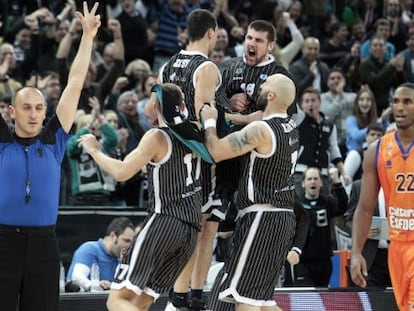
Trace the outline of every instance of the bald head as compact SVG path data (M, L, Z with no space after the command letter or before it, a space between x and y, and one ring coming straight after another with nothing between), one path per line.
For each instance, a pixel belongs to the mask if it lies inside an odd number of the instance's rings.
M289 107L295 99L296 93L296 88L294 82L290 78L285 75L281 74L275 74L268 77L267 81L269 84L269 89L277 94L276 100L277 104L285 108Z
M26 101L24 102L39 103L43 103L45 106L46 104L43 94L40 90L35 87L29 86L24 86L16 91L12 99L12 105L15 107L16 103Z

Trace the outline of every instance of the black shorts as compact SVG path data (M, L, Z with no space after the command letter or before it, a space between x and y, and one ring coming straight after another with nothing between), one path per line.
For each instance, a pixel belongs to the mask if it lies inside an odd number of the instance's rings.
M139 295L143 292L157 299L160 294L168 292L192 255L196 245L197 237L197 229L193 226L173 217L160 214L151 214L147 219L141 231L135 238L133 243L123 258L121 263L117 269L111 288L116 289L127 288Z
M274 289L277 283L280 271L284 263L294 237L296 222L295 215L292 210L273 208L263 208L259 206L244 214L238 221L234 233L233 247L225 265L225 272L221 281L219 299L226 302L235 302L253 305L262 307L275 305L274 296Z

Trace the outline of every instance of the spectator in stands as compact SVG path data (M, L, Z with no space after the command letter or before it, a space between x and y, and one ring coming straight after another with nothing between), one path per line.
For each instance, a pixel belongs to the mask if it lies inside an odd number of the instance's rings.
M0 46L0 94L5 95L12 97L18 88L19 89L22 85L20 82L13 77L15 72L16 66L16 57L14 48L11 44L7 43L2 43Z
M366 260L368 276L366 276L367 286L370 287L392 287L388 266L388 250L389 242L386 240L381 240L375 237L380 233L380 228L373 226L369 230L368 237L362 250L362 254ZM361 180L357 180L352 183L352 188L348 206L345 216L345 231L352 235L353 219L356 207L360 196ZM386 217L386 210L383 190L382 187L378 195L378 202L374 209L374 216Z
M156 16L153 17L151 29L156 33L156 37L154 45L154 60L152 69L154 73L157 73L162 66L177 52L181 49L184 49L187 42L187 38L185 33L187 17L190 11L185 4L185 0L167 0L165 5L161 11L156 12Z
M413 1L411 0L402 0L401 3L402 8L401 17L402 21L408 26L410 24L413 17Z
M373 93L368 86L363 86L359 92L358 92L353 105L352 112L353 113L346 118L346 144L348 152L352 150L358 150L362 148L365 141L365 137L368 130L368 126L372 123L382 123L385 129L389 123L389 117L391 113L391 107L389 107L383 111L380 118L377 117L377 111L375 98Z
M93 41L100 25L100 17L95 14L99 3L95 3L90 12L85 0L83 8L83 16L80 12L76 14L82 25L83 32L78 51L70 70L67 85L63 92L54 117L44 128L42 122L46 116L46 107L42 92L31 86L22 87L15 95L10 109L11 115L15 122L15 132L10 132L4 120L0 117L0 139L1 143L0 182L2 192L0 199L1 262L0 267L0 297L2 310L31 310L54 311L58 304L59 282L59 253L55 230L58 208L61 162L63 158L66 145L76 112L76 108L90 59Z
M401 52L405 47L405 43L408 31L408 27L403 21L401 15L402 11L402 7L401 0L384 0L384 10L383 15L386 19L390 21L390 34L387 40L394 45L397 53Z
M297 0L293 0L287 10L287 11L290 15L291 18L294 22L304 38L309 37L309 30L307 26L307 17L303 9L303 5L301 1ZM284 46L283 42L280 46Z
M238 20L234 14L235 10L228 6L234 1L227 0L215 1L212 11L218 22L219 28L217 39L218 43L220 41L219 39L220 33L224 33L220 29L224 30L227 36L227 47L233 48L235 45L237 40L237 36L234 38L232 34L230 38L228 36L229 33L239 33L243 31ZM233 54L232 57L237 55Z
M11 130L14 130L14 122L10 115L9 106L10 106L12 101L12 97L5 94L1 95L3 96L0 96L0 115L6 123Z
M223 27L218 27L217 35L217 39L215 49L222 51L223 51L224 55L224 60L227 60L237 55L236 50L235 52L234 47L232 48L229 47L229 38L227 30Z
M146 131L152 128L153 125L151 123L149 119L146 115L144 109L150 98L151 94L151 89L153 85L157 82L157 76L155 75L148 75L143 81L140 92L141 91L143 95L143 97L137 103L137 108L138 112L139 122L143 130Z
M331 162L335 165L342 177L349 184L350 180L343 166L342 156L337 141L337 133L335 124L325 118L324 114L320 112L320 94L315 88L306 89L301 98L301 107L294 119L298 126L299 134L300 152L298 155L294 176L295 182L295 187L299 196L302 196L302 181L303 173L310 167L315 167L320 170L323 183L322 192L326 194L330 193L329 167Z
M385 59L388 60L395 56L396 50L394 44L388 41L390 34L391 24L389 20L381 18L375 23L375 32L370 39L364 41L360 48L360 56L363 60L371 56L371 39L375 36L379 36L383 37L386 46Z
M318 38L321 42L324 40L325 26L324 21L328 13L328 9L327 2L329 1L323 0L303 0L304 7L304 11L308 18L309 28L309 32L312 37Z
M376 21L382 16L382 5L380 1L376 0L364 0L362 4L362 5L359 6L358 15L360 16L364 23L368 34L370 34L375 31L374 30Z
M139 121L140 120L137 109L138 97L135 91L132 90L126 91L118 95L118 91L122 88L121 85L118 89L118 81L122 78L119 78L115 84L114 88L117 88L117 91L113 91L108 101L107 109L112 109L117 112L119 121L119 127L127 129L128 132L125 150L126 154L130 153L138 144L145 132ZM125 192L125 201L128 206L137 206L139 201L139 193L140 185L142 181L142 175L139 173L129 180L125 182L124 188Z
M282 29L279 31L283 31L283 35L289 32L291 39L290 41L285 41L286 45L282 46L276 44L273 53L275 56L277 61L281 63L287 70L293 59L297 56L303 45L304 41L302 34L299 30L296 25L290 17L289 13L283 12L280 16L277 22L277 29Z
M347 40L347 44L350 48L355 42L358 42L361 46L363 43L367 38L366 30L365 25L361 19L357 19L352 23L351 30L351 35L348 41Z
M344 92L345 82L345 78L343 72L338 68L334 68L329 72L327 84L330 91L321 94L321 105L320 110L325 115L326 119L334 123L337 129L338 143L341 149L341 153L345 155L346 145L346 135L345 122L347 117L351 114L356 94L352 92Z
M314 37L309 37L305 39L302 49L302 57L289 66L289 70L293 77L298 89L298 96L301 96L304 90L308 87L312 87L321 92L327 92L327 83L329 68L327 64L319 60L320 43L318 39Z
M122 87L121 92L130 90L135 89L138 96L138 100L142 99L144 95L142 91L143 84L145 79L152 73L149 63L142 59L135 59L128 63L125 69L125 74L128 81L128 84Z
M60 42L69 30L71 19L75 18L76 4L74 0L68 0L59 14L48 20L42 22L42 27L39 32L39 43L36 62L36 68L39 73L42 73L46 71L56 71L56 53Z
M125 47L125 61L127 64L131 61L137 58L143 59L150 63L151 61L149 39L151 36L149 28L146 21L135 8L135 0L124 0L120 2L123 11L115 18L119 21L122 31L122 36Z
M361 179L362 171L362 165L364 156L366 151L370 144L374 142L380 138L384 135L385 131L383 124L379 123L372 123L368 125L364 143L361 149L354 150L350 150L347 154L345 159L344 164L345 169L349 175L353 180ZM347 186L346 189L349 195L351 190L350 185Z
M215 47L211 53L209 55L209 59L213 61L217 66L219 66L224 62L225 58L225 52L221 48Z
M60 79L58 74L53 71L48 72L44 72L42 77L40 75L40 81L38 82L39 89L40 87L45 97L47 108L46 117L45 122L51 118L55 112L62 91L62 87L60 83ZM40 83L43 85L39 85Z
M377 112L378 116L381 116L382 112L389 107L390 93L391 89L404 82L405 80L403 71L404 65L404 58L401 56L392 57L390 61L387 61L385 57L385 41L383 37L375 34L370 41L370 46L371 56L360 64L359 69L359 75L361 84L367 84L375 95L375 100L377 108Z
M118 115L115 111L111 110L105 110L103 114L105 118L106 122L108 122L116 131L117 129L118 137L118 144L113 154L115 158L119 159L123 159L126 155L126 151L127 139L129 134L127 129L125 128L120 128Z
M325 62L329 68L333 68L337 63L349 53L349 49L346 45L349 33L347 28L344 23L336 22L331 27L331 37L321 44L319 57L321 61Z
M359 91L360 87L359 71L360 59L360 42L354 42L350 48L350 53L343 58L339 61L338 66L344 74L346 80L345 89L346 91L355 92Z
M302 250L300 261L294 268L294 273L295 277L293 281L293 286L305 286L328 287L332 271L332 265L331 258L333 255L333 248L330 230L330 220L335 216L343 215L347 209L348 197L340 181L337 168L331 168L329 171L329 177L333 185L333 191L336 195L325 194L321 192L322 184L322 176L320 170L314 167L310 167L303 173L302 184L304 194L301 198L301 202L303 206L308 213L310 218L310 224L305 244Z
M115 43L113 42L108 42L104 47L102 54L102 62L97 65L96 69L97 71L96 80L99 81L103 78L108 71L111 66L112 66L113 62Z
M135 227L131 221L125 217L113 218L107 228L105 236L95 241L88 241L81 244L74 252L73 257L67 275L67 280L79 286L84 291L89 291L91 287L90 273L92 264L97 263L99 267L100 277L100 287L105 290L109 290L115 274L116 269L120 263L120 259L125 253L132 242L135 234Z
M410 31L407 36L406 43L407 48L400 53L399 55L403 57L404 59L404 63L403 72L405 77L407 81L413 83L414 81L414 31Z
M123 201L112 201L111 193L116 189L116 181L104 171L100 170L98 166L93 160L79 144L77 140L83 135L90 133L96 135L102 144L103 151L109 155L114 154L118 143L118 137L116 129L109 124L101 113L99 101L94 97L89 99L92 107L92 113L84 115L82 112L75 122L77 127L76 132L68 141L67 146L67 154L69 161L71 173L72 205L93 205L97 206L102 205L110 206L115 205L126 205Z

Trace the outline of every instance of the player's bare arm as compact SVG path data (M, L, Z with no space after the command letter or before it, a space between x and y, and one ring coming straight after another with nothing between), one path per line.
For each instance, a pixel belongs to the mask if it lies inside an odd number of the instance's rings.
M195 110L197 119L200 119L199 113L200 109L204 103L209 103L214 101L217 87L220 85L220 74L218 69L216 65L212 63L208 63L197 71L196 77L195 94Z
M236 157L247 153L254 149L261 153L265 153L264 148L268 147L270 151L271 139L269 131L262 122L252 122L241 130L233 133L221 139L217 137L216 129L212 127L206 129L206 133L205 137L206 141L206 145L213 158L217 162L227 159Z
M83 135L79 140L79 142L82 146L92 157L99 166L118 181L124 181L129 179L142 169L149 161L158 162L167 154L168 144L164 134L158 129L151 129L143 136L138 146L126 156L124 160L119 160L109 157L101 151L100 146L95 137L91 134Z
M379 183L375 163L375 154L377 143L373 143L369 147L363 162L363 169L364 173L362 176L360 196L353 220L352 239L351 274L353 282L359 286L366 287L367 284L365 278L367 275L367 269L366 262L361 253L368 235L370 228L375 205L377 201L379 189Z

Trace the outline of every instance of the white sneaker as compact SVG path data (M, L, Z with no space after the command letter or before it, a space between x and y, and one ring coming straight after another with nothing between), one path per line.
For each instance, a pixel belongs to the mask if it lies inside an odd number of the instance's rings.
M168 302L165 309L163 310L166 311L178 311L178 310L169 300Z
M178 308L173 305L172 302L169 301L167 304L165 309L163 310L166 311L188 311L190 310L186 307L182 307Z

